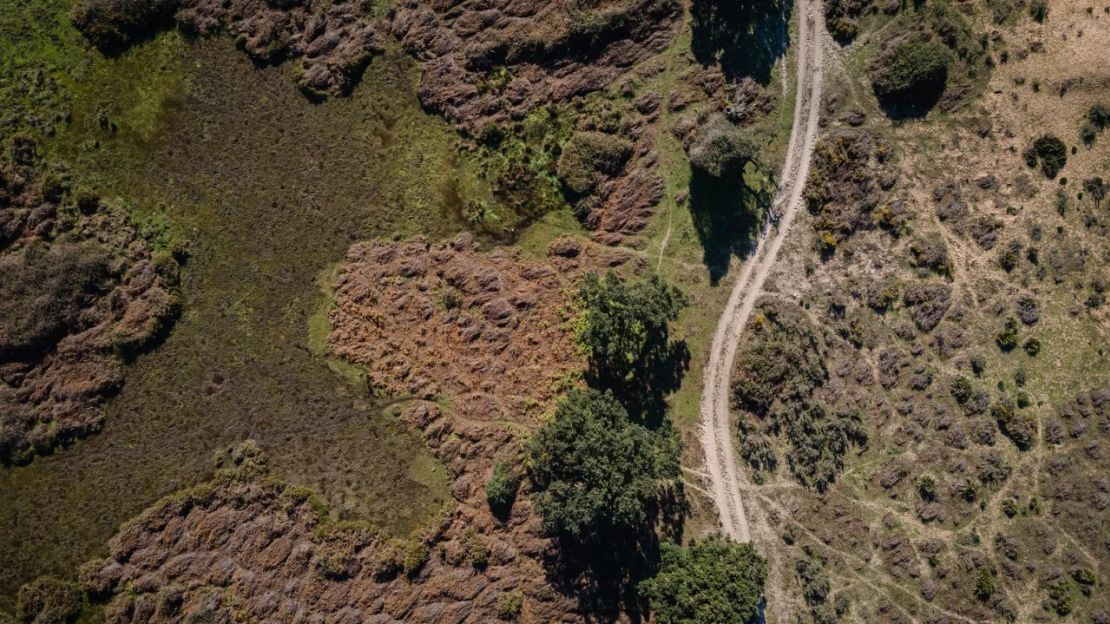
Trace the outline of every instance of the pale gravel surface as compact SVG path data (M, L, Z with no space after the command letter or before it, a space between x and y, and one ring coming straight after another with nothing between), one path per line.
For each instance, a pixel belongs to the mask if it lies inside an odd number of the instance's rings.
M735 540L751 542L752 532L741 491L750 484L737 465L729 414L729 388L730 374L739 340L764 283L784 242L790 226L802 204L802 195L818 130L825 37L820 0L797 0L796 11L798 15L797 88L793 126L778 189L773 201L773 212L780 216L763 227L754 251L745 262L720 319L712 342L701 405L702 439L712 495L718 508L722 530ZM770 527L756 526L756 532L763 534Z

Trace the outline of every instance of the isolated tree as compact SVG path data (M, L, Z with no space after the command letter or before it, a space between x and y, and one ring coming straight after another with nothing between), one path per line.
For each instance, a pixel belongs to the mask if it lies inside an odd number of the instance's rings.
M671 432L655 432L630 421L625 409L612 393L589 389L571 391L558 406L554 414L526 444L534 490L533 503L542 519L545 530L552 535L584 542L591 538L604 539L616 532L633 532L649 524L659 501L663 482L676 479L678 471L678 440Z
M1067 159L1067 147L1057 136L1046 134L1036 139L1031 147L1024 151L1023 155L1028 166L1033 167L1040 161L1042 171L1046 177L1053 179L1064 166Z
M661 547L662 563L658 575L640 583L640 594L649 600L656 620L662 624L738 624L758 621L759 607L766 578L766 560L749 544L741 544L719 535L712 535L701 541L693 541L688 548L665 542Z
M1085 180L1083 183L1083 188L1090 196L1094 202L1096 207L1098 207L1102 200L1105 198L1107 186L1101 177L1096 177Z
M745 164L754 159L758 151L757 147L742 130L731 123L722 115L714 114L699 128L697 140L691 147L689 153L689 160L692 166L715 178L741 175Z

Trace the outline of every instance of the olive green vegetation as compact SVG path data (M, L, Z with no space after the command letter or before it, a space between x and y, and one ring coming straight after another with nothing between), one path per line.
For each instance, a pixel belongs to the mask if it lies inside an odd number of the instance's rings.
M742 175L745 165L753 161L758 152L758 147L746 132L729 122L723 115L713 114L699 131L700 136L691 148L689 158L691 166L715 178L723 178L727 176L738 177Z
M745 624L759 621L759 609L767 573L765 559L749 544L740 544L718 534L714 534L701 541L693 540L687 548L669 542L661 545L661 564L658 575L640 583L640 593L650 601L656 621L662 624Z
M558 163L557 173L569 193L576 198L590 194L595 188L601 175L617 175L632 154L633 143L620 137L598 132L579 132L574 134L563 148Z
M485 201L510 225L520 222L483 180L480 162L460 155L458 135L441 119L423 113L415 96L416 66L393 49L375 59L351 96L313 105L297 91L290 67L257 68L225 38L190 42L169 31L109 59L92 50L68 21L68 0L0 0L0 63L20 79L0 83L5 115L4 135L23 129L40 138L46 159L66 164L74 178L152 229L187 241L190 258L182 277L183 314L164 343L129 366L121 394L107 406L104 431L28 466L0 471L0 610L13 608L17 587L40 574L72 576L76 565L101 552L120 523L164 495L202 479L209 470L211 451L251 436L270 456L276 477L319 492L337 517L367 519L391 533L406 534L437 513L448 497L445 471L427 454L417 437L367 399L363 385L347 383L311 346L309 325L324 300L317 281L320 272L340 261L352 241L379 236L448 236L468 224L467 207ZM507 229L495 224L483 230L498 236ZM48 103L58 114L43 118Z
M83 593L75 583L48 576L44 576L24 585L19 591L17 600L16 617L19 622L50 623L62 623L71 621L82 611Z
M518 479L509 466L502 462L495 464L494 470L486 485L487 502L491 510L500 517L507 516L516 497L518 486Z
M534 110L521 120L502 126L491 124L486 127L469 155L469 159L477 167L481 181L491 189L492 197L479 196L459 201L461 213L467 225L476 230L499 235L503 238L514 238L529 225L549 213L568 207L557 172L562 147L571 135L575 113L567 107L551 105Z

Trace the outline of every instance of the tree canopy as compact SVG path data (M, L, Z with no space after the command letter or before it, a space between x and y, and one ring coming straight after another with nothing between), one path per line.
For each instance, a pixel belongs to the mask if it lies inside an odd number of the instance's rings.
M678 440L671 430L655 432L630 421L627 412L610 391L572 390L557 408L555 413L527 443L526 450L531 463L531 474L535 487L533 503L543 520L545 530L551 534L583 541L592 536L604 537L613 531L634 530L650 522L660 498L662 482L676 478L678 473Z
M640 593L650 601L657 622L664 624L737 624L757 621L766 575L766 560L749 544L741 544L719 535L712 535L702 541L694 541L687 548L665 542L662 546L662 562L659 574L640 583Z
M636 418L644 410L658 408L663 393L674 387L677 374L675 368L684 365L682 345L672 344L669 338L669 322L676 320L680 311L688 303L685 297L677 288L668 285L654 275L647 279L627 281L610 272L600 279L596 274L587 275L579 288L578 299L583 311L576 333L577 341L587 353L590 369L591 385L613 391Z

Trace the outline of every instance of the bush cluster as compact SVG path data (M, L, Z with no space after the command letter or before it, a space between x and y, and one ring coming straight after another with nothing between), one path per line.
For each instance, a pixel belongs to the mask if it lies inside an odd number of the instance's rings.
M603 176L613 176L619 174L632 154L632 143L626 139L614 135L597 132L576 132L563 148L557 164L557 173L570 199L575 200L592 193Z
M1047 178L1054 179L1061 169L1065 166L1067 158L1067 147L1058 137L1047 133L1035 140L1032 146L1023 152L1023 156L1027 165L1034 168L1040 162L1042 172Z
M749 544L739 544L719 535L711 535L703 540L693 540L687 548L668 543L661 546L662 561L658 575L640 584L640 593L651 602L656 622L663 624L750 624L758 621L760 603L767 574L766 560Z

